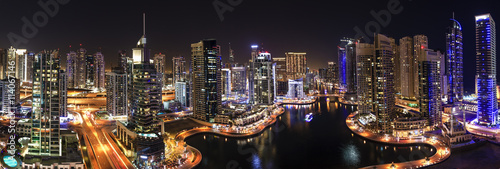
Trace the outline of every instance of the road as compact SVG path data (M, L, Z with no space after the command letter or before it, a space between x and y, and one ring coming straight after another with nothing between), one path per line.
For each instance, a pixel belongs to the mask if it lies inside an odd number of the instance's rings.
M107 132L105 133L97 126L95 122L92 118L90 113L82 114L83 122L82 124L84 133L86 138L90 144L87 149L91 155L89 155L91 162L95 168L108 169L133 169L135 168L121 151L115 143L108 134ZM97 166L93 164L99 164Z

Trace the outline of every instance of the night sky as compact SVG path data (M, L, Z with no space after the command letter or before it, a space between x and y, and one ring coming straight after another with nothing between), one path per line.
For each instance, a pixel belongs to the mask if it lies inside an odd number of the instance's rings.
M71 0L65 5L60 5L59 12L53 17L49 17L47 25L38 29L38 33L25 44L17 47L37 52L44 49L60 49L64 60L66 52L78 49L81 43L90 53L95 53L100 47L105 56L106 67L118 66L117 50L126 50L130 52L142 34L142 12L147 14L147 30L148 44L153 53L166 53L167 63L170 71L172 57L180 55L190 58L190 44L206 38L215 38L222 47L223 62L228 60L228 43L231 43L235 53L236 61L242 63L250 60L250 45L255 44L264 44L264 48L273 54L273 57L283 57L286 51L308 52L308 66L315 69L327 66L327 61L336 61L338 41L343 37L353 37L357 33L352 29L357 26L364 30L365 23L376 20L370 14L371 9L376 12L387 9L388 0L317 1L295 0L242 0L241 4L233 7L234 11L224 13L224 21L220 20L211 0L189 0L167 1L154 0L130 1ZM391 23L381 29L381 33L397 39L402 37L423 34L429 36L430 49L445 49L445 31L454 10L456 19L463 24L464 37L465 89L474 90L475 58L475 38L474 15L489 13L500 23L500 12L492 10L500 5L499 1L491 0L457 1L417 0L400 0L403 10L400 14L392 15ZM36 1L14 0L0 0L0 35L0 48L7 48L11 45L6 35L10 32L21 35L22 17L27 17L30 21L36 12L43 10ZM229 4L227 0L219 0L225 4Z

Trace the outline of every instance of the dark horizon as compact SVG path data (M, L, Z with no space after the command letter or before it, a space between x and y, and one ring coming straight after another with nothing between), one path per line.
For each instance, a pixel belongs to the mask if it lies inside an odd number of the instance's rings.
M464 74L465 88L469 90L474 89L475 61L475 35L474 16L490 12L494 19L500 18L500 14L493 12L500 3L492 0L486 0L459 2L449 0L436 2L432 1L391 0L383 1L348 1L334 2L330 1L323 3L300 0L284 1L244 1L233 7L233 11L224 13L222 22L211 1L182 1L166 2L162 1L128 2L70 1L64 5L59 5L59 11L53 17L49 16L47 25L38 29L38 33L25 44L18 46L36 52L46 49L60 49L63 63L66 59L65 54L82 46L93 54L101 48L105 58L107 69L118 65L118 50L126 50L129 54L142 34L142 13L146 13L148 45L153 54L162 53L166 54L167 71L171 71L171 57L181 55L190 60L190 44L209 38L215 38L221 46L223 61L228 61L228 46L230 42L235 52L235 62L244 63L250 59L250 46L254 44L264 44L264 48L272 53L272 57L284 57L284 52L308 52L308 66L312 69L327 67L326 61L337 61L337 48L342 37L354 37L356 33L354 27L364 28L367 23L375 20L370 11L388 10L387 3L398 1L403 9L399 14L393 14L386 28L382 27L380 33L398 40L404 36L425 35L429 37L429 48L443 51L446 41L445 37L446 29L450 24L449 20L455 12L455 18L463 25L464 43ZM0 10L7 14L1 16L2 22L11 24L0 27L0 32L5 32L0 42L0 48L7 48L11 45L6 35L10 32L20 35L23 24L21 18L25 17L31 21L34 14L43 10L35 1L0 1ZM23 5L23 10L11 7ZM225 5L227 1L219 0Z

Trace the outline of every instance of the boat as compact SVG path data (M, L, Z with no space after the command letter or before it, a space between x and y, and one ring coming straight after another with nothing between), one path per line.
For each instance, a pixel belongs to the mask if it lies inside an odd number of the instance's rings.
M307 122L308 122L312 121L313 117L313 113L310 113L306 115L305 120Z

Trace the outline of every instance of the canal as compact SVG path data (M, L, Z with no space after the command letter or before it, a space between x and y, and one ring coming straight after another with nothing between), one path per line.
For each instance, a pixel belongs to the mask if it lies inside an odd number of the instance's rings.
M409 161L421 159L434 154L435 150L429 147L421 145L403 146L393 146L372 142L352 134L345 124L345 120L350 112L355 111L356 107L342 105L334 100L335 98L321 97L319 102L311 105L284 105L286 111L275 124L256 137L244 139L236 139L207 134L201 134L193 136L187 139L188 144L198 149L203 155L203 159L198 168L223 169L276 169L299 168L355 168L378 164ZM312 113L313 117L309 122L305 120L308 113Z

